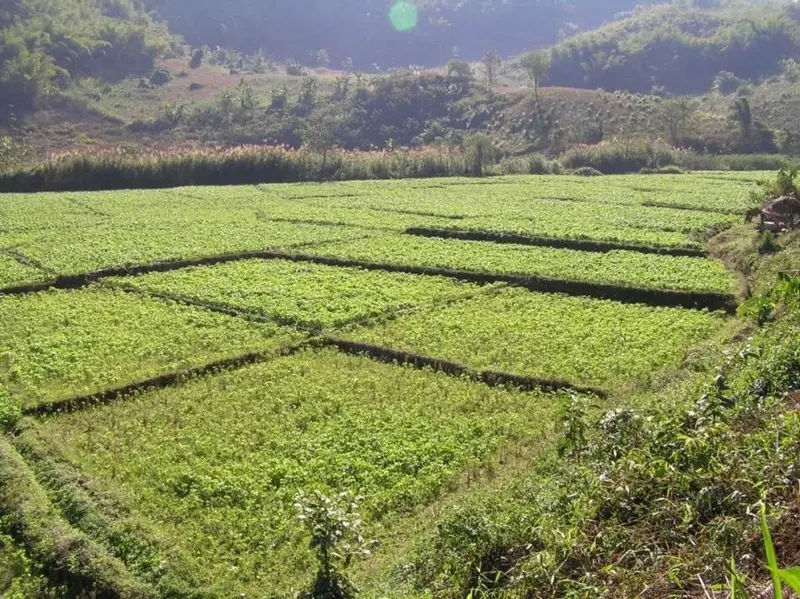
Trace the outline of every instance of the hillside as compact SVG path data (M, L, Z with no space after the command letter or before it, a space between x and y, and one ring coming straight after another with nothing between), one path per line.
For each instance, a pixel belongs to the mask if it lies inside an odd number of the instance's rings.
M716 76L721 72L729 72L740 78L757 80L780 71L782 61L800 57L800 11L794 2L778 3L761 6L735 6L715 10L687 9L679 5L658 7L639 11L631 17L605 26L595 31L578 35L555 46L551 52L552 64L548 74L549 80L555 85L648 93L657 91L675 94L697 94L710 89Z
M16 0L14 12L4 13L4 52L15 57L4 65L5 94L13 94L0 135L9 135L3 171L55 154L123 146L125 151L164 150L210 145L267 144L320 147L320 130L327 146L355 150L437 147L460 148L473 133L488 134L499 158L543 151L553 158L574 146L624 140L654 140L701 153L796 153L800 128L793 106L799 103L800 12L793 3L727 2L713 8L674 6L641 7L626 16L597 8L553 1L550 14L564 20L570 11L581 13L586 23L624 16L593 31L580 33L538 53L547 61L544 70L533 78L520 59L496 59L490 72L482 61L450 61L445 67L377 70L367 58L398 50L404 44L445 64L454 50L428 29L434 21L454 35L464 35L454 16L466 17L479 9L475 3L431 3L419 7L424 18L412 32L391 32L356 49L370 74L358 70L355 59L341 67L333 47L320 54L298 49L311 38L315 47L328 35L353 43L357 36L339 36L334 28L318 37L303 35L247 55L256 39L244 30L236 34L236 47L209 47L218 34L185 28L209 26L223 5L200 13L178 1L156 4L103 0L80 3L36 4L42 0ZM501 20L515 14L522 22L531 5L511 3L482 5L482 27L508 34ZM185 33L200 50L185 44L156 19L168 15L171 29ZM31 75L8 75L27 60L43 68ZM257 3L233 4L255 12L241 23L262 23ZM361 11L387 27L386 14ZM300 27L314 28L314 11ZM493 38L483 32L473 40L477 44ZM272 16L294 9L278 4ZM432 16L448 14L447 27ZM346 11L327 22L354 17ZM532 42L548 40L529 31ZM420 35L438 43L428 48Z
M576 31L592 29L615 16L649 0L512 0L508 1L462 0L428 0L417 2L388 2L384 0L357 0L346 2L320 2L313 0L282 0L267 3L254 0L147 0L147 5L167 21L172 29L183 36L194 46L223 46L251 54L261 50L277 60L294 60L311 63L319 50L324 50L332 65L338 66L349 58L358 69L372 70L374 64L383 69L419 64L430 67L442 64L456 55L466 60L478 60L487 50L496 49L503 55L513 55L533 46L547 46ZM406 7L397 12L394 24L390 18L392 5Z
M72 82L89 76L114 81L131 74L145 73L152 69L154 59L169 50L171 40L165 25L154 23L138 0L64 0L57 2L46 0L9 0L0 11L0 121L18 113L36 108L38 101L69 87Z

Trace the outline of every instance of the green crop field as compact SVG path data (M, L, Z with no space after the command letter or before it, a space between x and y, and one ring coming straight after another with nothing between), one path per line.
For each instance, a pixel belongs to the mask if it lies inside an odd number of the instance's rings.
M741 289L740 277L706 249L709 236L739 223L751 204L756 177L702 172L688 176L520 177L191 188L144 191L0 195L0 422L5 428L0 450L32 491L28 496L0 493L0 511L29 551L91 576L130 597L296 597L313 583L317 565L295 503L298 493L359 494L365 535L380 542L369 559L353 564L353 577L365 597L454 595L446 589L415 589L410 573L418 540L436 527L438 511L503 478L542 448L553 447L559 410L581 396L599 410L646 400L648 388L690 359L695 348L727 333ZM69 531L70 544L47 546L48 530Z

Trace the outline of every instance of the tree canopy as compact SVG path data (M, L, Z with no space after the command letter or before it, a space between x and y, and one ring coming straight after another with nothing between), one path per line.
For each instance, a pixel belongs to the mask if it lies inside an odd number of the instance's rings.
M154 22L139 0L6 0L0 9L0 114L33 107L40 98L53 90L65 87L74 77L95 76L111 79L152 69L154 58L170 47L170 35L165 25Z
M733 4L722 8L710 9L686 7L683 2L673 6L661 6L639 11L629 17L591 32L578 35L555 46L552 50L552 63L548 78L553 85L649 93L655 90L663 90L677 94L693 94L709 90L720 72L728 72L740 78L756 80L779 71L782 61L800 57L800 9L793 3Z

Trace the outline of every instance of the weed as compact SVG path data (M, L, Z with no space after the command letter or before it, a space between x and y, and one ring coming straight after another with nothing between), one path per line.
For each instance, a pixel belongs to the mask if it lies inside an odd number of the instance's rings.
M308 494L298 494L295 499L295 507L298 512L298 517L305 525L311 536L310 545L318 560L319 568L312 591L307 595L314 599L347 599L353 597L357 590L345 573L354 557L369 557L375 543L367 541L361 533L362 522L359 512L360 497L352 497L348 492L342 492L333 499L319 492Z

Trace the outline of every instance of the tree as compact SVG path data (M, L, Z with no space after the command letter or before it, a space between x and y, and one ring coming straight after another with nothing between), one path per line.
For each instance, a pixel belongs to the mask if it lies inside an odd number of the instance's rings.
M753 123L753 117L748 98L742 98L735 101L732 105L732 113L734 121L738 124L743 139L749 139L751 134Z
M537 113L540 120L544 119L544 112L541 105L539 93L539 84L546 78L552 63L551 55L548 51L542 50L536 50L528 53L522 56L519 63L533 83L534 87L534 95Z
M345 124L346 116L341 108L341 104L331 104L325 108L315 111L305 122L301 132L302 146L311 151L322 155L322 162L319 179L324 179L329 151L335 148L341 136L341 131Z
M662 104L662 117L671 143L675 146L680 145L683 130L687 127L691 120L696 109L695 103L687 98L675 98L666 100Z
M319 88L319 83L317 79L313 77L304 77L301 83L300 90L300 95L298 105L304 112L310 112L314 106Z
M256 107L258 102L252 87L246 83L242 78L236 88L240 108L244 113L252 110Z
M482 59L483 66L485 71L486 77L490 85L494 85L496 83L499 72L502 65L502 58L499 52L493 49L485 53Z
M451 59L447 65L447 76L471 81L473 77L472 69L467 62L455 59Z
M204 57L203 52L200 48L195 48L192 52L190 62L190 68L195 69L200 67Z
M334 87L331 95L331 99L338 102L346 100L349 94L350 86L350 79L349 75L344 75L346 76L337 77L334 82Z
M467 137L464 142L466 153L471 164L472 176L483 176L484 172L486 166L493 164L496 158L497 150L492 140L486 134L476 133Z
M315 54L315 59L317 66L324 68L328 67L330 63L330 57L328 51L325 49L319 49Z

